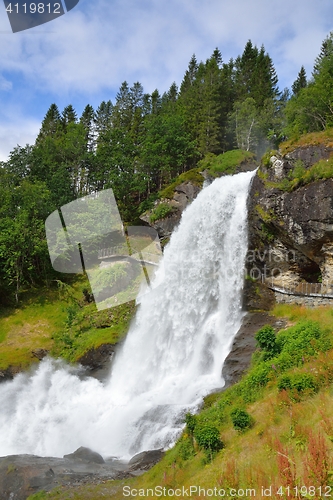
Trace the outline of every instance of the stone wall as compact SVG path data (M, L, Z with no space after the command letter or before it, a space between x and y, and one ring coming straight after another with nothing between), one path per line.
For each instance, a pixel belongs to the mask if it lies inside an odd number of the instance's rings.
M310 308L314 307L323 306L329 306L333 307L333 298L316 297L295 295L294 294L282 293L274 291L276 303L281 303L303 305Z

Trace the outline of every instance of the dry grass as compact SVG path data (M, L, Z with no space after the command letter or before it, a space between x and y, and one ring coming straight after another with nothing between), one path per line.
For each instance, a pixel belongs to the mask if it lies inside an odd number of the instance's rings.
M299 147L316 146L323 145L327 147L333 148L333 127L326 130L319 132L314 132L302 135L302 136L296 139L292 139L284 142L280 144L279 148L282 154L286 154L290 152Z

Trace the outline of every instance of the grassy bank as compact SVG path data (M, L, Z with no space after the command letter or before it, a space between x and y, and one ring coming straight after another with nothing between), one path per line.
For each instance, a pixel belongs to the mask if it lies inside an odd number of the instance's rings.
M23 296L19 307L5 308L0 312L0 370L5 370L10 366L15 370L25 369L39 360L32 353L39 349L46 349L53 357L62 357L68 361L75 362L90 349L98 347L104 343L117 343L126 333L135 309L134 301L103 311L98 312L94 303L85 303L83 290L89 289L89 283L85 277L78 276L70 285L59 281L54 283L51 288L36 289Z

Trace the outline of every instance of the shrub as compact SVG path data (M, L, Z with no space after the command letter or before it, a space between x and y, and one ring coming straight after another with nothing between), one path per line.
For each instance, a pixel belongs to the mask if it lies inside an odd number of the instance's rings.
M314 392L318 390L318 385L315 378L312 374L306 373L300 373L296 374L283 375L279 378L277 385L279 390L295 390L299 393L306 391Z
M205 425L201 427L195 427L194 432L194 436L196 440L199 447L205 450L211 451L218 451L224 447L223 443L220 439L220 435L219 431L215 426Z
M260 348L265 351L272 357L276 355L280 350L278 343L277 345L276 336L273 327L269 325L267 325L262 328L256 333L255 337Z
M195 452L192 440L188 437L187 438L183 438L180 442L179 447L179 455L181 459L185 461L192 457L195 453Z
M185 416L185 421L189 434L193 435L194 430L196 426L197 419L196 416L191 414L192 413L187 413Z
M235 408L231 413L231 417L234 428L239 431L244 431L252 426L254 422L253 423L253 418L244 410L239 408Z

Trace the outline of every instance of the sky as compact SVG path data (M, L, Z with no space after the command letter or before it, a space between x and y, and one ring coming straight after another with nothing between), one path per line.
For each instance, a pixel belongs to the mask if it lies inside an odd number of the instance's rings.
M263 44L272 59L279 78L279 89L291 86L303 64L310 77L315 57L319 54L322 42L333 28L333 15L332 0L280 0L276 2L270 0L167 0L80 0L77 6L54 21L17 33L12 33L3 1L0 0L0 161L6 161L11 150L18 145L33 144L43 119L50 105L56 102L61 112L67 104L72 104L80 116L87 103L96 109L102 100L113 100L121 84L125 80L131 85L138 80L149 94L157 88L162 94L175 81L179 86L193 53L199 61L208 59L216 47L220 49L224 62L241 54L248 39L259 47Z

